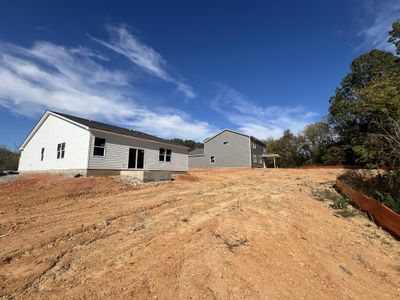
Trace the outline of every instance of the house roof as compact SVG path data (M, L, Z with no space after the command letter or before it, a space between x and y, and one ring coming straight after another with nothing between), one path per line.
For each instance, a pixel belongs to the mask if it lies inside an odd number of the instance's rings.
M204 143L206 143L210 140L216 137L226 131L228 131L237 134L245 136L255 140L264 145L266 144L262 141L251 135L249 135L236 131L229 129L225 129L211 137L208 138L204 140Z
M25 144L29 141L30 137L34 134L43 122L46 116L50 114L57 115L79 124L88 129L98 130L106 132L113 133L126 136L140 139L153 141L176 146L176 147L189 148L185 146L175 144L167 140L142 132L130 129L120 127L109 124L104 123L75 116L70 115L63 113L52 111L46 111L46 112L38 123L28 136L21 146L22 149Z
M278 154L270 153L266 153L268 154L263 154L262 157L269 158L275 158L273 157L277 158L279 158L282 157Z
M189 152L189 155L204 155L204 148L197 148Z

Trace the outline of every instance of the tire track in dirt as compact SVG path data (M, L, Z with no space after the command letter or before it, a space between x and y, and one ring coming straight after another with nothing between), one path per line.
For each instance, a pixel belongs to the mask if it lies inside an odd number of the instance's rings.
M53 192L61 198L46 199L46 194L62 185L64 178L31 179L6 188L9 193L5 197L0 184L0 234L7 233L12 228L16 230L3 238L4 243L0 248L0 262L9 255L15 256L5 264L0 264L0 296L14 295L18 298L156 298L333 298L365 298L369 297L393 299L400 296L400 274L397 270L400 253L399 243L377 227L361 216L348 219L335 217L328 204L312 198L312 189L329 187L338 171L314 170L216 170L196 171L188 175L178 175L173 183L135 186L134 190L111 178L67 180L65 185ZM106 184L111 193L102 187Z

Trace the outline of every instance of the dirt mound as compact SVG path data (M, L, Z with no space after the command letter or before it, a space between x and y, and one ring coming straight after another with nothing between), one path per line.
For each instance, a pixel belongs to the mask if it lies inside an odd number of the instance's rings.
M340 170L251 170L247 169L223 170L194 170L187 175L174 175L176 180L170 183L134 186L109 178L68 178L60 176L23 176L12 182L0 184L0 297L37 298L174 298L366 298L394 299L400 297L400 243L360 214L349 217L339 217L326 202L317 200L313 195L315 189L331 188Z

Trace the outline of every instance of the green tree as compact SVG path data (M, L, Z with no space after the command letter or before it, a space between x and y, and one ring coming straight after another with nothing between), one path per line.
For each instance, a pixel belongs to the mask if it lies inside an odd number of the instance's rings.
M337 88L335 94L330 100L329 115L329 119L330 123L338 134L338 145L345 154L345 159L346 163L352 164L356 162L371 163L378 163L380 156L371 142L369 136L372 133L376 133L377 128L376 124L381 123L381 120L390 116L396 119L400 114L400 103L398 99L399 87L399 79L400 69L399 60L393 53L377 50L373 50L353 60L351 67L351 71L342 81L340 87Z
M203 148L203 144L195 141L193 140L186 140L175 138L176 139L171 139L170 142L174 143L174 144L186 146L190 148L190 150L193 150L197 148Z
M324 120L306 126L302 133L304 144L303 148L306 153L308 160L305 164L314 165L337 165L343 163L343 153L337 145L334 132L329 123Z
M0 170L17 170L18 168L19 156L20 156L18 152L9 150L8 148L4 146L0 146Z
M392 23L392 29L389 33L389 37L388 42L395 44L397 56L398 55L400 55L400 20L398 20Z
M304 164L308 159L306 151L304 149L304 141L303 137L298 135L294 135L290 130L286 130L281 138L276 140L272 139L266 140L267 148L267 153L272 153L279 154L281 157L279 161L279 166L288 168L300 166Z

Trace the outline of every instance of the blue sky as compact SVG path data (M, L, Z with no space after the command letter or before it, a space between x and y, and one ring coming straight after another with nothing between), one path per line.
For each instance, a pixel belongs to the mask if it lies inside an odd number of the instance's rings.
M166 138L190 138L200 141L223 128L230 128L248 133L260 138L279 137L286 128L298 133L304 126L321 118L327 113L329 99L345 74L352 59L358 55L374 48L392 50L386 41L391 22L400 17L400 2L395 0L299 1L58 1L4 1L0 1L0 120L0 145L19 145L46 109L60 111L143 131Z

